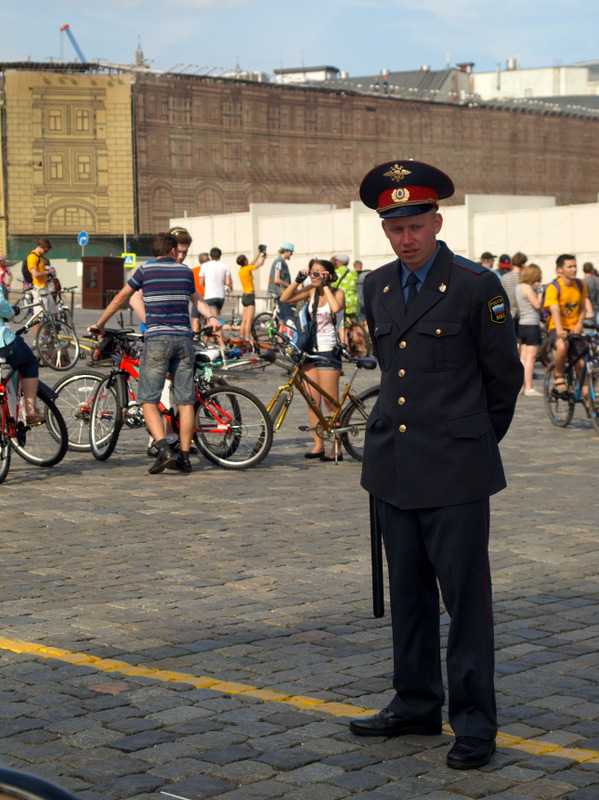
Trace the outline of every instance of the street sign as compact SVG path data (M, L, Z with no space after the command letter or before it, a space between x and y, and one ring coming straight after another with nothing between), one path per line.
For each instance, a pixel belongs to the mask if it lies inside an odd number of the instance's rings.
M80 246L84 246L88 243L89 239L89 236L87 232L83 231L82 231L78 234L77 238L77 242Z
M124 252L120 254L124 261L123 266L129 268L134 268L136 265L136 253L128 253Z

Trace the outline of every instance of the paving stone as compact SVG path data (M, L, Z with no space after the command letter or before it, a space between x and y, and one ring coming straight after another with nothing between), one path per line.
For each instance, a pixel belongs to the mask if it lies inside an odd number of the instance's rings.
M73 773L75 776L91 784L98 784L136 773L146 769L146 765L143 761L125 757L116 757L98 761L77 769Z
M233 788L233 784L223 780L204 775L199 775L174 783L162 785L162 792L190 799L209 797L216 795L223 794Z

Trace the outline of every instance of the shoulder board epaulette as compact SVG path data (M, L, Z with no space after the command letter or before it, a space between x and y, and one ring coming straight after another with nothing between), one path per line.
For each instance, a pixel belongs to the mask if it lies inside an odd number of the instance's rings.
M452 263L461 268L477 274L480 274L489 271L487 267L483 266L483 265L472 261L464 257L457 255L453 255Z
M365 275L364 281L369 280L373 276L379 274L384 270L397 264L397 260L388 263L378 268L372 270Z

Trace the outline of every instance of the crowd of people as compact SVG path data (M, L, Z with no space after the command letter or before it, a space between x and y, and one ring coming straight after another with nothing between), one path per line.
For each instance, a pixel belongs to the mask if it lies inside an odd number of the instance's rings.
M529 263L526 255L520 251L511 256L505 254L499 255L498 267L493 268L497 256L486 250L481 256L480 264L496 272L500 278L509 302L521 359L524 369L523 395L529 397L542 395L533 385L534 368L545 333L553 353L556 389L566 389L564 370L568 354L580 355L585 344L576 340L576 335L581 333L586 320L594 324L599 324L599 275L590 261L583 264L584 279L576 278L577 264L575 255L564 253L556 258L556 278L542 285L542 272L538 265ZM576 366L580 368L580 360Z

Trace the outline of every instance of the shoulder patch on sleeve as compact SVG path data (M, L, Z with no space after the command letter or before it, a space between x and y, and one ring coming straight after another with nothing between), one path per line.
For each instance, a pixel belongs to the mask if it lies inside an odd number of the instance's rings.
M489 272L488 268L482 265L472 261L462 256L454 255L453 258L453 263L457 266L474 273L479 274L486 272Z
M503 296L499 295L488 301L488 305L491 321L495 323L501 324L505 322L507 317L507 313L506 304Z

